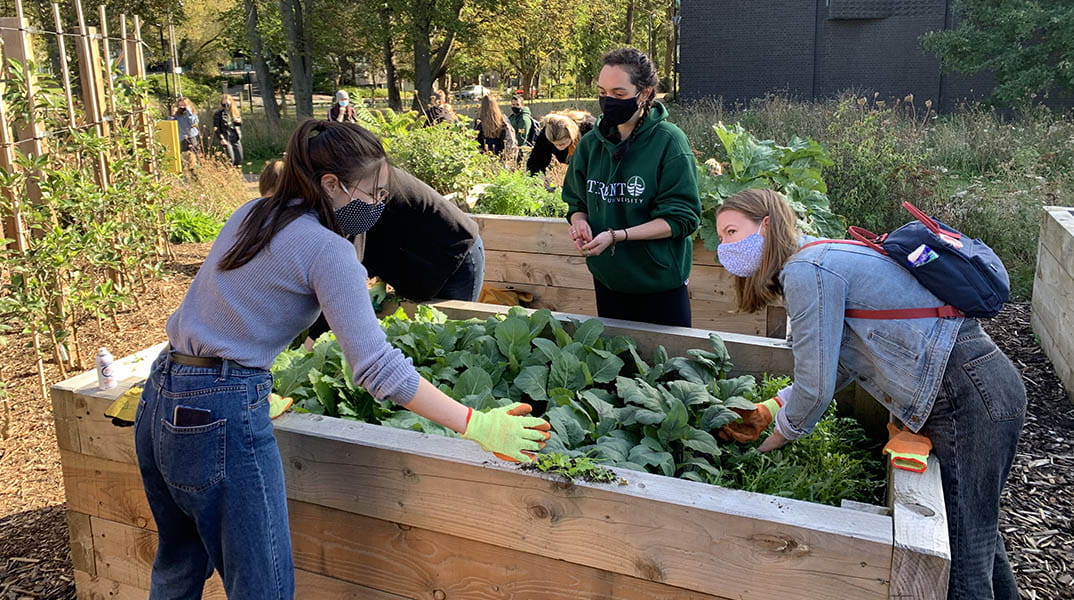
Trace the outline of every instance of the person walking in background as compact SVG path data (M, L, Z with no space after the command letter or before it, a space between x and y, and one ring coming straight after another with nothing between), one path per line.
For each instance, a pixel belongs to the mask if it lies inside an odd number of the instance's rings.
M216 111L213 118L214 134L228 158L236 166L240 166L243 161L242 132L241 127L242 123L239 108L233 101L232 95L224 94L221 98L221 108Z
M352 123L356 123L356 115L355 110L350 101L349 94L346 90L338 90L335 95L335 101L328 111L328 120L337 122Z
M434 125L443 122L449 122L454 123L458 121L458 117L453 108L447 101L447 96L444 90L436 90L430 98L428 116L429 124Z
M596 119L586 111L570 110L550 113L542 119L541 135L536 136L533 148L527 161L527 169L532 176L546 171L554 156L561 164L568 164L581 138L593 129Z
M180 142L180 150L184 157L185 168L189 170L196 166L201 153L199 124L199 120L196 109L192 101L186 97L182 97L177 101L175 110L168 119L177 121L178 125Z
M496 96L490 93L482 97L478 117L474 124L478 141L483 151L508 159L513 157L517 147L515 134L499 107Z
M563 199L568 205L569 234L593 276L598 316L686 327L691 326L691 309L687 286L692 260L692 235L700 223L701 205L698 193L694 155L683 131L667 121L667 109L653 97L659 82L654 65L647 55L634 48L621 48L605 54L598 81L599 100L602 111L594 130L579 141L564 181Z

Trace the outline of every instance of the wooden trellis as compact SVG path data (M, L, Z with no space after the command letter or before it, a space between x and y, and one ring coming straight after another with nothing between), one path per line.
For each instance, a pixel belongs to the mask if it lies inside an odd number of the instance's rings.
M111 68L113 43L118 45L119 54L116 59L122 66L123 72L136 78L146 78L140 17L134 16L132 28L128 29L128 15L119 15L120 37L109 37L108 14L103 4L97 8L98 26L88 25L81 0L74 1L78 26L72 31L65 31L59 4L52 3L53 23L49 24L52 29L31 25L24 14L23 0L15 0L15 17L0 17L0 30L2 69L7 70L10 60L19 63L25 71L27 97L34 98L38 91L36 65L32 44L34 36L45 36L58 47L58 63L55 74L64 91L66 122L57 131L46 131L34 109L16 117L0 96L0 167L9 172L16 168L16 150L29 158L41 157L46 151L48 139L71 130L84 131L91 129L100 136L114 135L117 129L114 125L118 120L129 119L141 145L149 144L154 135L146 107L136 103L127 114L119 114ZM0 186L0 198L5 205L4 218L0 220L0 238L9 239L8 247L21 252L27 249L30 234L23 217L23 202L39 204L42 200L35 173L27 172L23 193L9 186ZM106 190L110 184L107 154L100 150L92 158L97 183ZM72 91L76 86L81 92L79 100L83 109L81 117L75 112L76 102ZM68 42L74 43L75 65L68 64ZM155 173L156 164L150 166Z

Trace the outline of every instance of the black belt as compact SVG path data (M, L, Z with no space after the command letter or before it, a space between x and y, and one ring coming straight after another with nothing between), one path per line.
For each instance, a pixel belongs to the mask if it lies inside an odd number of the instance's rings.
M217 357L201 357L183 354L173 351L169 351L169 357L172 362L182 365L197 367L218 367L222 366L225 359Z

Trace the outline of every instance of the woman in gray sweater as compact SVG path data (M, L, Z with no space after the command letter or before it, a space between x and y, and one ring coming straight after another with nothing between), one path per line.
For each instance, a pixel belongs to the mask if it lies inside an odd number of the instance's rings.
M227 221L179 308L166 322L170 348L157 358L139 407L135 425L136 451L145 489L158 529L159 543L152 574L150 599L200 597L204 580L214 569L220 572L229 598L288 599L293 597L294 581L282 465L268 412L272 378L269 369L277 355L323 311L342 348L357 383L381 400L386 398L451 429L489 450L527 463L548 437L546 421L528 415L528 405L510 405L481 414L455 401L419 376L409 359L387 343L366 294L366 273L345 235L363 233L377 221L388 193L388 164L380 140L355 124L306 120L290 138L281 180L274 195L245 204Z

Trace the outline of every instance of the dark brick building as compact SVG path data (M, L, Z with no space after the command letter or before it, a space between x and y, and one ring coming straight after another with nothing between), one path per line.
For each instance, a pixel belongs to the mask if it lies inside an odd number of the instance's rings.
M919 104L930 98L938 110L948 110L965 98L985 98L993 85L989 75L968 76L941 73L939 59L923 50L919 40L924 33L952 27L951 0L681 0L680 93L685 100L719 96L728 102L744 101L782 90L799 99L820 99L834 96L847 88L880 93L881 98L901 98L911 92Z

